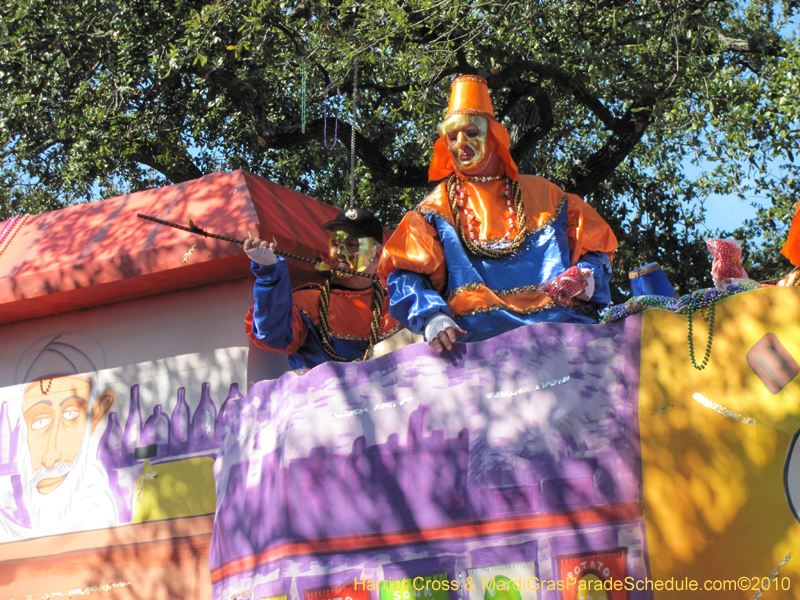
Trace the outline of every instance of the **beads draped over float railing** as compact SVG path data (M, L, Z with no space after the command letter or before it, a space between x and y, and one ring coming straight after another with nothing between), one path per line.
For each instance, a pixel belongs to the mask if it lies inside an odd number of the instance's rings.
M742 282L728 286L723 290L712 289L698 290L690 294L686 294L677 299L664 296L636 296L630 299L623 304L613 306L606 310L602 317L601 324L613 323L643 311L649 308L658 308L678 314L687 314L687 334L690 362L697 370L702 370L707 366L713 341L713 334L716 303L723 299L745 291L749 291L760 287L758 283L754 281L752 283ZM708 331L705 352L701 364L697 364L694 351L693 332L693 322L692 317L694 313L705 308L709 308Z

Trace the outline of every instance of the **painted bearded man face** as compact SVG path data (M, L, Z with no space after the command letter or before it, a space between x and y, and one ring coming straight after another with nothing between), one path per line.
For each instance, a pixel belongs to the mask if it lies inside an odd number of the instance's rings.
M19 415L20 422L16 461L21 481L21 496L18 500L20 512L11 518L0 520L0 542L113 526L119 523L116 501L110 485L108 473L97 457L96 429L106 423L106 417L114 403L114 392L100 382L101 375L96 366L105 363L104 348L89 336L73 333L49 334L34 342L20 355L14 377L15 383L22 385L14 405Z
M22 411L27 431L27 443L33 473L31 482L41 494L49 494L58 488L69 475L86 437L86 429L93 384L85 379L69 376L61 376L34 382L27 387L24 393ZM109 392L100 395L94 405L92 412L91 434L113 404L113 395Z

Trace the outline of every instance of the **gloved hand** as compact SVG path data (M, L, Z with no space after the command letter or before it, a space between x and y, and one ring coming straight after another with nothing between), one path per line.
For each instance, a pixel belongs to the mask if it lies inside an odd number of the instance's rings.
M427 317L425 325L425 337L432 349L440 353L446 350L452 350L453 345L456 341L457 336L465 335L467 332L458 327L452 318L444 313L439 312Z
M582 283L583 281L584 288L582 293L576 295L575 298L586 301L592 298L595 288L595 283L593 274L591 270L586 268L580 268Z
M278 262L278 258L274 252L276 245L274 242L269 244L264 240L257 238L252 238L245 241L244 246L245 253L251 261L264 266L274 265Z

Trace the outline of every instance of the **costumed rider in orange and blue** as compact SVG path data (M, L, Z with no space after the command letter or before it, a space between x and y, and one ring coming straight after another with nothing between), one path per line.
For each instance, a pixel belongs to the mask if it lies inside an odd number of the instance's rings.
M384 249L378 273L387 284L390 296L390 314L414 333L423 333L432 348L440 352L451 349L458 335L461 341L479 341L524 325L539 322L595 323L583 310L610 304L611 261L618 242L610 228L594 209L576 195L566 193L546 179L530 175L520 175L509 153L509 133L495 118L485 79L468 74L453 80L448 110L440 127L428 176L431 182L445 178L413 211L408 212Z
M245 252L251 260L251 270L256 276L254 287L254 303L245 320L247 334L257 348L289 355L289 365L296 370L308 369L328 361L348 362L365 359L369 350L379 341L388 337L400 329L399 324L388 315L388 297L379 282L367 277L336 272L321 285L308 285L293 291L285 258L274 255L275 245L256 238L245 241ZM377 217L364 209L350 208L322 227L329 233L329 256L332 267L373 274L377 268L383 237L383 228Z

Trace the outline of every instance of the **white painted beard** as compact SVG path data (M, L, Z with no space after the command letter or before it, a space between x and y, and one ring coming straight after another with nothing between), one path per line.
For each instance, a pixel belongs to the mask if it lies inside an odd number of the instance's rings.
M30 517L33 530L39 535L50 535L72 529L73 521L72 514L76 509L74 504L83 486L85 475L84 445L82 445L73 463L63 462L58 463L48 470L41 468L23 478L23 488L25 492L25 503ZM48 494L42 494L37 487L37 483L44 479L62 477L65 473L66 476L59 486Z
M11 528L10 540L109 527L119 524L115 497L111 489L108 474L102 464L97 459L97 444L92 442L92 411L89 409L81 444L72 462L59 462L48 471L41 466L34 472L28 441L28 430L23 419L19 438L17 457L23 493L23 502L29 516L30 530L25 526ZM48 494L40 493L36 485L44 479L56 478L65 476L61 484ZM98 389L104 389L96 378L86 380L93 383L88 405L93 408L98 396ZM0 522L0 539L4 533Z
M40 468L34 472L30 481L29 480L29 485L37 486L42 480L52 478L57 478L70 473L73 467L73 462L63 461L57 463L50 469Z

